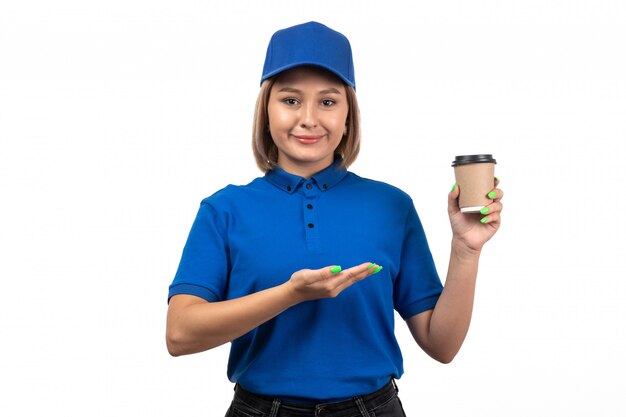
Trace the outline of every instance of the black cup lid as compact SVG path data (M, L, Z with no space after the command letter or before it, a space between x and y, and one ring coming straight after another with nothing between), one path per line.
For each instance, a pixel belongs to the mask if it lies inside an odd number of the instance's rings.
M496 164L496 160L492 156L492 154L479 154L477 155L468 155L456 156L454 161L452 163L452 167L460 165L479 163L491 163Z

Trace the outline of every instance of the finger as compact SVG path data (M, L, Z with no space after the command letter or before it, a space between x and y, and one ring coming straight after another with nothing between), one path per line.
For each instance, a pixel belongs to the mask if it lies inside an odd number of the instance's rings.
M456 200L459 196L460 191L459 190L459 185L456 183L454 183L451 190L448 195L449 199Z
M455 182L451 190L448 194L448 212L452 214L460 210L458 203L458 199L460 192L459 185Z
M369 262L367 262L357 266L347 269L337 276L337 281L341 283L341 282L346 281L351 281L355 282L364 278L372 274L376 270L377 264Z
M344 271L343 276L337 278L336 287L334 288L337 294L342 291L346 288L365 278L378 272L383 268L376 264L368 262L355 267L348 270Z
M317 282L328 280L333 278L340 274L342 270L341 266L337 265L331 265L314 271L318 273L311 274L309 279L305 280L307 285L313 284Z
M500 180L496 175L494 178L494 184L497 188L497 186L500 182Z
M484 207L479 212L483 215L490 214L502 211L503 207L502 203L498 201L494 201L494 202Z
M494 203L496 201L500 201L502 198L504 194L502 190L498 188L495 188L487 194L487 197L491 199L493 199Z
M501 217L499 212L495 212L495 213L490 214L481 218L480 222L484 224L493 224L491 225L499 224L501 220Z
M372 263L368 262L345 270L342 270L341 266L337 265L328 266L317 270L318 273L311 283L327 280L334 280L335 282L342 281L347 276L353 275L355 268L360 271L363 267L368 268L366 267Z

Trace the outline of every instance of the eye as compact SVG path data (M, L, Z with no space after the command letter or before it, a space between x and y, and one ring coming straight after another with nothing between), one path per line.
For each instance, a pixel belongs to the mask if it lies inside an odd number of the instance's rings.
M281 101L284 102L286 104L290 105L294 105L298 104L298 100L294 98L286 98Z
M331 99L325 99L321 101L322 105L326 107L329 107L335 104L335 101Z

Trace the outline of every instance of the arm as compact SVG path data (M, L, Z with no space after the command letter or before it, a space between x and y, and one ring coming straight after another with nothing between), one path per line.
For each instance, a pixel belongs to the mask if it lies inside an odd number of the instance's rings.
M500 225L501 200L503 193L498 189L494 190L497 194L493 203L486 207L490 210L482 223L481 216L460 213L457 200L459 193L458 186L449 193L449 203L448 208L453 234L452 245L448 271L444 289L434 309L426 311L409 318L407 324L417 344L430 356L443 363L451 362L460 349L469 328L473 307L479 259L483 245L496 233Z
M434 309L429 310L411 317L406 321L414 338L420 347L433 358L443 363L450 363L460 349L469 328L472 313L476 280L478 267L479 253L459 253L453 241L448 272L443 291Z
M368 262L334 274L331 267L314 270L299 270L284 284L235 299L211 303L196 296L180 294L171 298L167 315L166 340L168 351L173 356L195 353L211 349L237 338L266 322L292 306L304 301L322 298L335 297L347 287L378 271Z
M173 296L170 301L167 317L166 341L169 353L174 356L199 352L213 348L239 337L279 314L297 302L289 290L288 283L236 299L218 302L209 302L199 297L182 294Z

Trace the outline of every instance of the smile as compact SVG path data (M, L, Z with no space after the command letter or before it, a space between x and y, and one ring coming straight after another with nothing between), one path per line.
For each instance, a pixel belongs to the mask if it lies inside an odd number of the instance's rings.
M300 143L307 144L313 144L318 142L325 136L321 135L302 135L296 136L298 135L293 135L293 137L297 139Z

